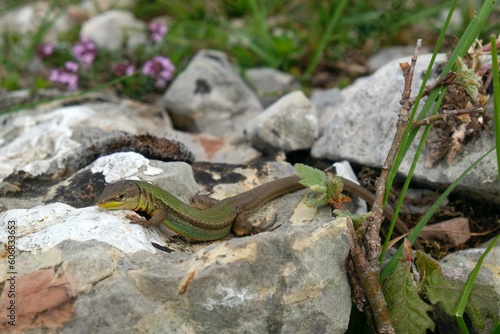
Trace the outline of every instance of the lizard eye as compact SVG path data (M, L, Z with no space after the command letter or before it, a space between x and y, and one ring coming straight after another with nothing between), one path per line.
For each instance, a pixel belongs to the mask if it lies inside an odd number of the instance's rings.
M125 193L120 193L117 197L118 201L119 199L120 201L125 199Z

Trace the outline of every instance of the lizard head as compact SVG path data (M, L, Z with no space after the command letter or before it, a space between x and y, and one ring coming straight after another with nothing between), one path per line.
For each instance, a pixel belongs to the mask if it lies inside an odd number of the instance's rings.
M102 193L97 200L97 206L103 209L111 210L118 209L134 209L139 206L140 198L140 189L138 185L133 181L127 180L123 180L112 184L107 185Z

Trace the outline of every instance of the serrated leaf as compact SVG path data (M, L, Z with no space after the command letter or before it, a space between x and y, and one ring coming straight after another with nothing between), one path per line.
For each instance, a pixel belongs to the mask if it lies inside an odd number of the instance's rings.
M297 163L295 166L298 175L301 179L299 182L306 187L314 191L319 192L326 192L326 177L324 172L322 171L306 165Z
M456 68L456 74L455 83L460 86L464 88L469 95L475 100L477 100L479 93L479 88L482 85L479 83L479 79L473 70L469 69L463 62L462 58L458 57L455 64Z
M384 282L382 288L396 333L413 334L421 334L426 333L427 329L434 331L435 325L426 312L431 310L431 306L422 301L419 295L419 291L414 281L411 271L411 264L400 262L395 270Z
M450 279L444 276L440 268L439 263L426 254L419 251L417 254L417 259L416 263L421 275L424 279L423 286L429 300L432 304L441 303L445 312L452 317L462 291L464 289L465 283L459 280ZM492 288L486 285L479 284L475 284L472 290L465 309L474 327L484 329L486 324L485 318L489 318L495 323L500 322L500 305L499 307L500 298Z
M333 198L337 197L342 191L344 186L343 180L338 177L336 177L330 174L328 174L326 179L327 187L327 192L329 196L329 197Z

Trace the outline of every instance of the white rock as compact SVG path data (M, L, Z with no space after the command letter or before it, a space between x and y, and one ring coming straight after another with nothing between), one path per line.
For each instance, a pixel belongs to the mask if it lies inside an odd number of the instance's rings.
M202 50L193 58L187 67L173 82L159 103L172 113L174 122L181 128L197 132L207 132L221 138L231 139L242 137L242 126L258 112L262 110L260 103L255 95L237 74L224 53L212 50Z
M128 47L133 49L135 47L144 44L146 38L145 31L146 27L145 23L135 18L131 12L120 10L110 10L101 14L95 16L86 21L82 26L80 33L80 37L88 37L100 47L110 50L119 50L125 41Z
M91 207L76 209L68 205L60 203L54 203L48 205L35 207L31 209L18 209L10 210L0 215L0 242L5 244L8 240L9 235L7 226L15 226L16 245L19 250L35 253L42 253L66 240L85 241L93 239L104 242L126 253L132 253L144 250L156 254L156 250L150 242L163 243L162 239L158 234L156 229L145 228L138 225L125 223L127 211L118 211L114 212L101 210L96 207Z
M363 165L382 167L385 160L396 130L395 126L401 107L399 103L403 87L404 79L398 63L411 61L409 57L393 61L381 68L369 77L357 82L349 89L349 96L330 117L322 135L314 144L311 153L316 158L339 160L343 159ZM415 171L415 178L426 183L437 183L448 185L458 178L461 173L490 148L494 146L493 138L485 132L476 140L465 145L453 163L449 165L445 162L438 163L432 168L427 168L424 163L419 163ZM500 187L494 153L487 158L464 179L461 184L462 189L485 196L491 200L500 201ZM413 80L412 95L416 95L422 82L423 75L429 63L431 54L419 55ZM411 164L411 158L415 153L420 137L417 136L400 168L400 172L407 173ZM446 55L441 54L436 58L436 63L446 61ZM421 102L420 107L425 103Z

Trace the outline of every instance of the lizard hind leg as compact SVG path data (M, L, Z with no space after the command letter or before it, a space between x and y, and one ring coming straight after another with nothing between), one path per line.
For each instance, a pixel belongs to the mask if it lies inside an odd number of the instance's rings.
M232 226L232 230L236 235L241 236L253 234L254 226L246 219L245 215L241 213L236 216Z
M275 225L277 219L277 215L275 214L272 219L268 222L260 225L261 226L253 226L246 218L243 214L239 214L235 219L232 229L233 233L239 236L252 235L260 233L266 231L272 231L280 227L282 225Z
M275 230L282 226L280 225L282 224L276 224L277 218L277 214L274 214L272 219L270 221L266 222L264 220L263 224L261 224L258 226L254 226L251 234L255 234L260 233L266 231L270 232Z

